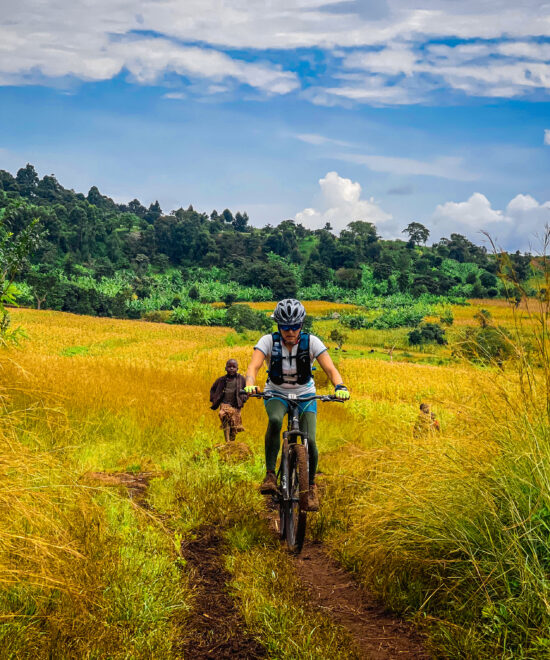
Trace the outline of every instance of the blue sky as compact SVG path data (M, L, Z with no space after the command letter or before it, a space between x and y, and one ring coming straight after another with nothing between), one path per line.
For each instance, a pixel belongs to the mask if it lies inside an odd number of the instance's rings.
M314 229L328 221L338 231L357 218L375 222L383 236L394 237L413 219L427 224L434 240L455 231L480 242L486 229L505 247L524 250L550 219L550 10L547 4L530 0L521 3L426 0L412 8L402 0L354 1L280 0L276 3L237 0L164 0L98 0L93 6L59 0L43 5L25 0L4 9L0 18L0 167L13 172L30 161L41 175L54 173L63 185L85 192L93 185L119 202L137 197L146 205L158 198L164 211L191 204L201 211L246 210L256 226L293 218Z

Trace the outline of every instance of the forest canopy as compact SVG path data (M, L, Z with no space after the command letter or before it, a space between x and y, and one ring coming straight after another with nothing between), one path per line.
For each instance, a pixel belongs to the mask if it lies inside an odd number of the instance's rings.
M15 174L0 169L0 221L15 237L37 219L41 239L21 277L20 289L27 304L82 313L138 317L149 311L180 308L183 302L199 304L216 301L265 300L298 295L304 299L361 300L370 297L406 296L495 297L504 293L497 273L499 260L482 246L476 245L456 232L428 246L430 231L414 219L403 229L403 240L383 240L369 219L351 218L345 230L336 236L329 225L313 231L287 218L276 226L252 227L246 211L214 210L209 214L195 210L192 205L165 212L157 201L145 207L137 198L120 205L93 186L86 195L63 187L53 174L40 178L30 163ZM524 282L531 276L531 257L517 252L508 256L519 281Z

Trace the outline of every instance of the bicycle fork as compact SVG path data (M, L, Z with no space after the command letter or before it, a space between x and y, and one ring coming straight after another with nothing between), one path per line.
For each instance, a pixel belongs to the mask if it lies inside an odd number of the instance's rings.
M280 474L281 494L282 500L287 501L291 500L291 486L289 482L289 475L290 453L291 445L298 444L296 439L292 440L292 438L296 438L300 435L302 443L305 448L306 454L309 458L308 438L306 433L300 431L298 418L296 415L289 426L289 430L283 432L283 442L281 462L279 469Z

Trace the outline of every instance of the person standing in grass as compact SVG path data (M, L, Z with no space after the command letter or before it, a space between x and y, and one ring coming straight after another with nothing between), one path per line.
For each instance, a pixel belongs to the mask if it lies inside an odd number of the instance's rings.
M215 381L210 390L210 394L211 408L214 410L219 409L219 415L224 436L226 442L234 441L237 433L244 431L241 415L241 410L247 399L247 395L241 393L246 383L244 377L238 373L238 362L234 359L229 359L225 365L226 375L219 378Z
M420 403L420 411L413 429L413 436L416 438L424 437L432 433L436 433L440 431L440 425L435 414L431 410L428 404L424 403Z
M265 406L269 421L265 437L266 476L260 487L260 493L265 494L275 493L277 489L275 472L278 453L280 448L280 435L284 417L288 410L288 404L276 395L294 393L296 397L314 395L316 391L312 373L313 361L317 361L335 387L337 397L344 400L349 399L350 395L323 342L316 336L301 331L306 314L305 307L296 299L285 299L278 303L271 317L278 323L278 331L260 338L255 347L246 375L246 384L245 391L250 394L257 390L255 383L258 372L265 359L268 369L269 377L264 390L276 396L265 401ZM317 401L300 402L300 428L308 434L310 486L308 500L308 511L318 511L319 503L315 477L318 460L318 452L315 440Z

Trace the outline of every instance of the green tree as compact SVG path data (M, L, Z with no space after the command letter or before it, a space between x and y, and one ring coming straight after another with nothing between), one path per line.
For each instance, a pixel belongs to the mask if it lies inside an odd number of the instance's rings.
M302 278L302 285L307 287L316 284L326 285L331 280L331 271L325 264L320 261L320 257L317 250L313 250L304 268Z
M445 331L439 324L433 323L425 323L408 333L408 340L411 345L421 345L427 343L436 343L440 345L444 345L448 343L445 335Z
M152 224L162 215L162 210L157 199L155 202L150 205L148 211L144 215L144 219L148 222Z
M224 221L228 224L232 224L234 223L234 219L233 215L230 210L226 208L224 210L221 215Z
M36 307L39 311L47 298L49 293L54 290L54 288L58 286L59 282L57 275L50 270L46 272L41 272L35 268L32 268L25 276L26 281L32 288L36 303Z
M353 268L341 268L336 271L335 275L335 279L338 284L344 288L350 289L354 289L359 287L361 283L362 272L361 269Z
M420 223L413 221L401 232L408 234L410 243L414 245L425 244L429 238L430 232L425 226Z
M343 344L347 339L347 335L341 332L338 328L335 328L330 331L329 339L337 344L338 349L342 349Z
M16 305L17 299L17 289L14 283L16 278L26 264L30 253L39 245L38 219L33 221L17 235L7 229L0 216L0 345L5 346L16 343L20 340L22 333L21 329L10 330L10 317L7 305Z
M295 298L297 295L298 286L293 272L288 269L277 269L272 278L270 283L270 287L276 300L281 300L285 298Z
M19 186L15 178L8 172L4 170L0 170L0 190L3 190L7 192L19 192Z
M31 198L35 195L39 179L34 167L31 164L27 163L26 167L18 170L16 177L16 179L21 195Z
M272 321L267 317L265 313L252 309L249 305L242 304L232 305L228 308L226 318L227 324L238 331L245 329L256 330L266 332L270 331L273 325Z
M142 205L138 199L134 199L128 203L127 207L129 211L139 217L144 217L148 210Z
M247 231L249 218L246 212L242 214L239 212L237 212L234 219L233 224L234 229L239 232L243 232Z

